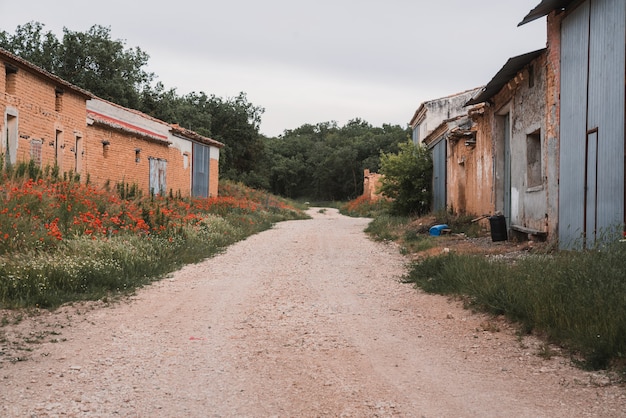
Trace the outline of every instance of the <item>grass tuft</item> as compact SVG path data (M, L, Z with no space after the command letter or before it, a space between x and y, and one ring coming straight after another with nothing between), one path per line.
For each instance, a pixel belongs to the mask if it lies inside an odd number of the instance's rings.
M412 264L405 280L431 293L464 296L472 307L495 314L502 314L520 323L522 328L528 331L534 330L546 335L549 341L557 341L584 358L582 366L593 369L607 368L612 362L622 362L626 353L626 282L623 275L626 270L626 244L616 243L599 250L583 252L564 252L551 255L532 255L518 260L514 263L478 256L462 255L451 253L429 258Z

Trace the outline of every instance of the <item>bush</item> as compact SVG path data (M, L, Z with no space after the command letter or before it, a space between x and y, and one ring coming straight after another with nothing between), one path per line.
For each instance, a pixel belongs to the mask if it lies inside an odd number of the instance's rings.
M399 215L421 215L430 211L432 190L432 174L433 166L430 151L423 146L415 145L410 140L399 146L400 150L397 154L381 154L381 163L380 172L383 176L381 180L381 193L392 200L391 207L393 213Z

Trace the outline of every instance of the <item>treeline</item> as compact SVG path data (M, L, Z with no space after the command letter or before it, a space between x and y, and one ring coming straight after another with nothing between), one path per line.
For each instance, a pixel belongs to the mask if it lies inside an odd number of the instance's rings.
M329 200L343 200L358 196L362 191L363 169L378 170L381 152L396 152L399 143L406 141L409 132L398 126L374 127L357 118L340 128L335 122L325 122L285 131L279 138L266 138L258 132L264 109L249 102L244 92L233 98L223 98L200 91L182 95L158 82L155 74L147 72L144 68L148 63L149 55L139 47L127 48L123 40L112 40L110 28L94 25L86 32L77 32L64 28L61 40L37 21L17 26L14 35L0 30L0 47L106 100L137 110L170 123L175 123L226 144L220 156L220 178L242 182L251 187L267 189L282 196Z
M296 129L285 131L283 136L266 140L267 169L266 176L269 181L269 188L273 193L292 198L308 197L323 200L345 200L359 196L363 190L363 170L368 169L374 172L379 171L381 152L397 152L399 143L407 142L408 131L398 126L384 125L380 127L373 127L363 120L355 119L340 127L335 123L321 123L314 125L305 125Z

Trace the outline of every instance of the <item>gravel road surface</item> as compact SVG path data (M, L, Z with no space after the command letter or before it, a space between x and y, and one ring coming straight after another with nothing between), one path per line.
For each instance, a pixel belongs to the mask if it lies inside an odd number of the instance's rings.
M223 254L181 270L121 301L74 304L28 317L0 328L4 353L0 358L0 417L514 417L626 416L626 390L601 372L585 372L572 367L568 357L556 355L546 359L538 355L544 345L532 336L518 338L515 327L502 320L464 310L459 302L424 293L400 282L406 262L394 244L374 243L362 232L369 220L343 217L335 209L310 209L311 220L285 222L228 248Z

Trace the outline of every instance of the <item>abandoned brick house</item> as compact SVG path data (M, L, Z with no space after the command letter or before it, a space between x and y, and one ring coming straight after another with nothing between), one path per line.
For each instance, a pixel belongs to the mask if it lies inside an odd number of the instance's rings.
M413 138L433 150L435 208L448 208L460 213L486 214L503 213L510 234L523 236L532 235L559 242L560 248L581 248L595 245L601 233L606 238L621 236L625 219L625 107L626 3L622 0L544 0L524 18L520 25L547 16L547 48L510 58L492 80L465 103L466 111L441 122L426 135ZM417 111L410 124L416 130Z
M415 144L424 144L431 150L433 157L433 204L432 208L434 211L443 210L450 206L447 197L448 193L447 168L447 159L446 140L447 128L454 120L467 114L464 104L480 89L473 89L459 93L421 103L415 112L409 124L412 132L412 139Z
M218 194L218 180L219 152L223 144L178 126L168 124L137 111L125 108L103 100L0 48L0 110L2 114L0 151L8 164L33 161L40 167L57 166L60 172L80 173L82 180L88 176L93 184L99 185L121 183L137 184L144 191L159 194L170 192L184 196L210 197Z

